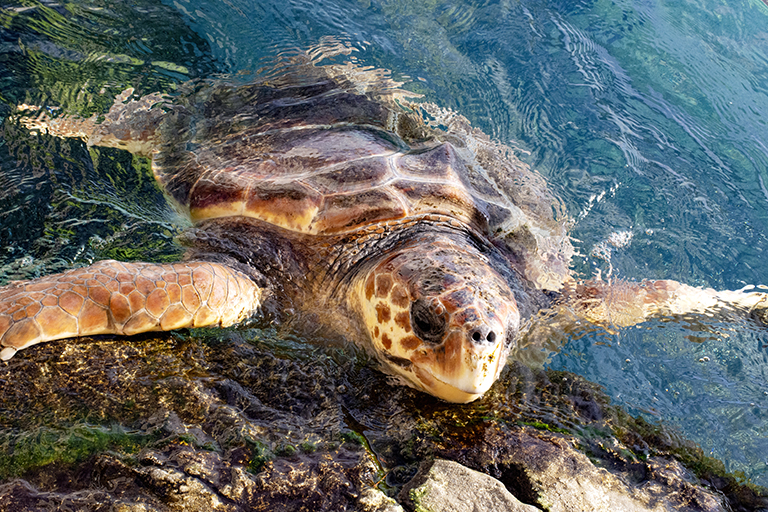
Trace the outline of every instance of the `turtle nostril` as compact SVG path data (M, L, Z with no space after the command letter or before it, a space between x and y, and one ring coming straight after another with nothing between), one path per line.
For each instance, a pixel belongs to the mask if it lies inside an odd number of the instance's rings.
M495 332L482 327L474 329L471 333L471 338L474 342L479 343L486 341L490 343L494 343L497 337Z

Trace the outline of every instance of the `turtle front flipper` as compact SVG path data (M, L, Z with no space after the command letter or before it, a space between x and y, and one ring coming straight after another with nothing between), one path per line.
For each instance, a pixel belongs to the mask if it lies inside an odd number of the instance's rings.
M726 310L736 311L751 315L761 320L760 313L768 309L768 294L756 291L751 287L734 291L717 291L713 289L694 287L671 280L646 280L639 282L590 280L585 282L572 283L567 286L564 293L567 306L577 317L607 327L628 327L652 318L698 313L700 314Z
M18 350L42 342L79 336L102 334L120 334L129 335L152 331L208 326L228 326L243 320L253 314L259 306L262 290L245 274L217 263L197 262L166 264L128 263L106 260L90 266L25 282L19 282L0 288L0 359L7 360Z
M156 145L157 131L166 113L162 106L164 99L160 94L150 94L137 99L131 98L134 90L129 88L119 95L108 112L102 116L95 114L88 118L67 114L56 116L56 110L46 109L31 105L21 105L17 107L19 113L16 117L23 126L32 132L40 132L63 138L79 138L85 140L89 146L99 146L120 148L135 154L150 156Z

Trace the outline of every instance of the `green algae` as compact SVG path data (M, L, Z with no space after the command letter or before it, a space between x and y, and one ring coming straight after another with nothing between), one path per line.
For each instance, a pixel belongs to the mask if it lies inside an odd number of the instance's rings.
M570 434L569 430L557 427L555 427L540 421L521 421L517 424L530 426L537 429L546 431L566 434Z
M246 445L250 451L250 458L247 465L248 471L253 473L257 473L261 471L267 463L271 461L275 458L275 454L266 443L258 440L246 438Z
M275 453L280 456L288 457L292 456L296 454L298 450L294 445L290 444L286 444L278 447Z
M349 442L349 443L358 445L366 448L368 444L364 436L352 430L341 432L341 437L344 442Z
M428 495L428 490L425 485L421 487L414 488L409 491L408 495L413 504L415 508L415 512L433 512L432 510L423 506L422 502Z
M318 450L318 446L317 444L312 442L307 441L305 442L304 442L299 445L299 449L304 453L308 454L313 453Z
M107 427L80 425L65 429L41 428L37 430L18 434L0 434L0 481L25 475L31 471L53 464L77 465L100 453L110 452L122 458L132 458L144 447L157 440L156 435L126 430L118 425Z

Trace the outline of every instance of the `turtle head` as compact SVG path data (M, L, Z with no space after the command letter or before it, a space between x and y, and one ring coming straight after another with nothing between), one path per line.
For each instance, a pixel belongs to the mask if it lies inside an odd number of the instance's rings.
M390 256L374 267L365 278L359 290L364 319L377 355L391 373L404 378L406 384L450 402L466 403L478 398L489 389L505 365L511 342L519 327L520 317L513 294L505 280L490 265L488 259L477 250L447 240L434 242L416 252L411 248Z

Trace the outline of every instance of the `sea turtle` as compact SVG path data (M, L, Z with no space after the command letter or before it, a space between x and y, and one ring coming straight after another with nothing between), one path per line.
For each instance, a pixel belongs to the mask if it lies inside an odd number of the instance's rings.
M621 282L579 281L568 273L573 249L567 233L568 219L541 177L458 115L427 103L407 103L397 89L361 79L365 73L340 66L315 66L307 64L262 82L244 85L194 84L170 98L155 93L136 98L128 89L104 117L53 116L22 105L16 118L33 131L84 139L88 144L122 148L152 158L153 173L168 195L185 209L195 226L188 235L190 247L183 263L163 264L108 261L24 282L14 282L0 290L0 357L7 361L16 351L44 341L96 334L125 334L203 326L230 326L266 309L278 317L299 309L315 323L332 326L350 340L368 348L390 374L406 384L451 402L474 401L488 390L504 366L511 347L542 309L569 314L562 317L616 326L632 325L652 315L679 313L731 303L748 310L762 307L764 294L702 290L670 281Z

